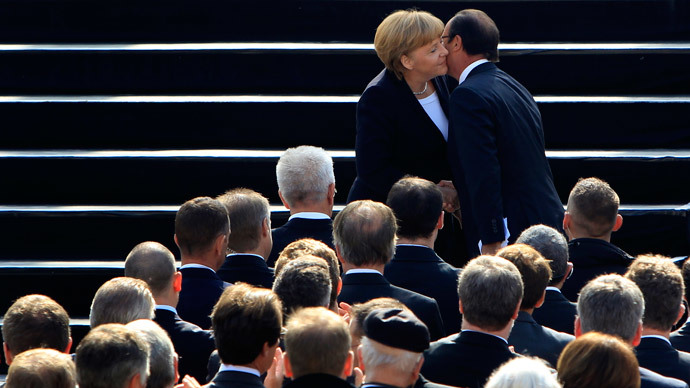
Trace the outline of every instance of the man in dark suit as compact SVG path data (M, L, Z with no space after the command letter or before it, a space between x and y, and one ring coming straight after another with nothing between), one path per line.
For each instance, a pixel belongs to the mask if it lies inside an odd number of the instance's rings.
M284 265L276 278L273 288L274 293L279 297L283 305L283 316L285 320L294 312L300 309L308 307L324 307L328 308L330 306L331 286L331 282L328 265L320 258L312 256L304 256L301 258L293 260Z
M690 317L678 331L671 333L670 340L674 348L680 351L690 352ZM684 281L685 289L684 295L686 303L690 298L690 261L686 260L683 264L682 269L682 274Z
M260 375L268 372L266 379L276 378L274 359L281 352L277 351L282 327L282 308L279 298L272 291L245 284L239 284L228 288L223 294L214 308L212 315L213 329L219 356L222 363L218 372L206 387L213 388L264 388Z
M179 357L178 369L181 376L190 375L203 384L206 380L206 367L210 354L215 348L215 343L211 332L180 318L176 310L182 285L182 274L176 270L173 254L164 246L156 242L144 242L134 247L125 260L125 276L132 277L143 280L148 284L156 304L154 321L167 332Z
M478 242L482 245L481 254L495 254L506 240L513 242L522 231L532 225L543 224L560 227L564 210L554 186L551 172L544 150L544 137L541 117L534 99L524 87L494 64L498 59L499 31L492 19L481 10L462 10L446 24L442 39L449 52L447 58L448 74L461 83L451 92L449 112L448 156L455 184L459 191L463 227L469 248L478 253Z
M335 180L332 157L322 148L310 146L302 146L287 149L277 163L276 170L278 193L284 206L290 211L290 217L287 223L280 227L272 229L273 247L267 260L269 266L273 267L281 251L291 242L304 238L311 238L324 242L333 249L332 234L332 223L331 219L335 193Z
M619 248L610 243L612 233L618 230L621 226L623 221L622 216L617 213L620 201L616 192L605 182L597 178L588 178L579 180L570 193L567 206L567 211L564 216L563 227L570 240L569 245L569 255L574 267L572 276L564 285L562 289L563 294L571 301L576 300L578 292L588 281L602 274L613 273L624 274L634 258Z
M439 231L444 225L443 198L440 189L433 183L424 179L408 177L400 180L393 185L387 199L387 205L393 210L398 222L397 243L394 258L385 266L384 275L388 281L395 285L435 299L438 304L446 333L456 333L460 331L461 316L458 309L457 284L459 270L443 261L433 250L434 242Z
M524 244L514 244L500 250L496 255L511 261L518 269L522 277L524 288L524 294L518 316L514 323L508 342L516 352L524 355L535 356L547 361L554 367L556 366L560 355L567 344L576 338L572 335L559 332L539 324L532 318L533 311L543 303L545 298L545 290L552 273L548 262L533 248Z
M690 384L690 354L674 349L669 339L670 333L674 325L683 315L685 309L682 303L684 284L680 269L668 257L647 255L638 257L631 265L625 277L635 282L642 292L645 300L645 312L643 318L643 327L640 343L635 350L640 366L647 368L662 375L679 379Z
M633 347L640 344L640 339L643 328L642 318L645 311L645 299L640 289L634 282L617 274L600 275L583 287L578 298L577 306L578 314L575 323L575 336L578 337L590 331L594 331L617 336ZM680 380L663 376L646 368L640 366L641 388L654 388L689 387L686 383Z
M459 306L463 316L462 331L433 343L425 353L425 362L420 372L428 379L435 382L452 386L476 388L483 387L486 381L493 371L507 361L518 356L509 349L507 341L513 322L517 318L523 294L523 285L520 273L514 264L502 258L487 256L481 256L470 261L463 269L458 282Z
M231 283L242 282L265 288L271 288L273 283L274 271L267 266L266 259L272 248L272 242L270 224L270 206L268 200L259 193L249 189L239 188L227 192L217 198L226 208L232 224L232 230L229 236L227 248L229 253L221 267L217 271L218 276L224 281Z
M552 276L546 289L544 303L533 311L532 316L537 323L557 331L574 335L574 322L576 314L576 304L569 301L560 291L573 269L573 264L569 262L568 244L562 233L551 227L544 225L534 225L522 232L515 243L527 244L536 250L548 261L552 272Z
M181 318L197 325L204 329L210 328L211 322L209 317L214 305L228 284L219 278L216 272L225 259L228 238L230 231L230 223L225 206L217 200L207 197L198 197L184 203L177 212L175 220L175 241L180 250L181 256L182 289L180 293L177 311Z
M343 286L337 301L350 304L363 302L380 297L391 297L399 300L409 308L427 325L433 339L441 338L445 333L437 303L433 299L411 291L391 285L383 275L384 267L392 258L395 248L397 223L392 210L384 204L367 200L351 202L334 219L334 241L338 258L341 262L344 274L342 280Z

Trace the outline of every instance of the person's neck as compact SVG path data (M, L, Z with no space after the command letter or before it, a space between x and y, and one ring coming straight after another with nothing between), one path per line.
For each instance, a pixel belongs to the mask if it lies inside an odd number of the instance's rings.
M181 259L181 265L183 266L189 264L197 264L205 266L217 271L219 267L217 263L217 259L215 257L211 257L211 255L194 255L194 256L182 254Z
M661 336L665 338L669 339L670 335L670 330L667 331L661 330L645 327L643 326L642 332L641 336L647 336L654 335Z
M350 270L355 269L366 269L375 270L381 273L383 273L385 266L385 264L375 264L356 266L345 261L342 261L343 273L345 273Z
M570 234L571 240L581 238L596 239L605 241L609 243L610 243L611 239L612 232L610 232L604 235L600 236L592 236L582 232L577 231L573 231L571 228L571 232Z
M507 340L510 335L512 329L513 323L512 318L510 321L503 329L495 331L486 330L469 322L465 319L462 323L462 330L468 330L480 332L497 336Z
M454 69L449 69L448 74L455 79L459 80L461 75L466 68L473 63L481 59L485 59L484 55L465 55L457 64Z
M228 254L243 254L251 255L249 254L257 255L261 257L265 260L268 255L266 254L264 249L260 248L261 244L258 245L260 246L256 248L256 249L243 252L235 252L233 251Z
M300 203L294 205L290 207L290 215L305 212L315 212L324 214L332 218L332 208L334 207L325 200L317 203L302 204Z
M434 244L436 237L436 233L432 233L432 236L426 237L419 237L413 238L399 237L397 241L397 245L405 244L420 245L428 247L433 249Z
M521 312L524 312L530 315L530 317L533 313L535 308L533 306L532 308L520 309Z
M175 293L174 290L171 294L170 292L164 294L160 294L154 295L154 300L157 305L163 305L170 306L176 309L179 299L179 293Z

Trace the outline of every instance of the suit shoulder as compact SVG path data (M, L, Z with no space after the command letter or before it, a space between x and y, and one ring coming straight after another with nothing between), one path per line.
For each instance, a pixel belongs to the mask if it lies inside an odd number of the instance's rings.
M688 384L680 380L668 377L663 376L657 373L645 368L640 367L641 388L688 388Z

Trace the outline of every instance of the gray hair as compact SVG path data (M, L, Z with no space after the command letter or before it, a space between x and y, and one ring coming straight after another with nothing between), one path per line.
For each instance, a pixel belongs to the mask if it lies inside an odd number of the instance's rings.
M280 158L276 167L277 184L284 199L291 207L300 202L314 202L322 200L327 194L329 185L335 183L335 178L332 158L323 148L311 146L301 146L287 149Z
M392 366L397 368L400 373L410 373L422 357L422 353L417 353L402 349L395 348L382 344L363 336L361 339L361 348L362 362L366 370L370 370L385 366Z
M145 319L140 319L129 323L125 326L139 332L148 343L150 348L149 357L149 376L146 387L149 388L168 388L174 385L176 381L175 358L175 352L173 344L166 331L153 321Z
M581 290L577 304L577 312L579 316L582 334L593 331L617 336L627 341L633 340L641 323L645 308L644 298L642 292L634 282L616 274L601 275L588 283Z
M554 374L545 364L543 360L536 358L521 357L510 360L495 370L484 387L487 388L562 388Z
M155 302L147 284L143 280L126 277L118 277L105 282L97 291L92 301L89 318L92 329L102 324L109 323L120 323L124 324L139 319L153 319L155 315Z
M139 244L132 249L126 258L125 263L125 276L144 280L148 285L153 294L161 294L169 288L176 270L176 265L174 256L168 248L158 242L148 241Z
M355 266L361 266L371 264L387 264L393 256L395 251L397 223L394 213L387 205L369 200L360 200L352 202L336 215L333 224L333 239L335 246L339 249L343 260Z
M540 224L532 226L522 232L515 243L527 244L539 252L545 259L550 260L550 264L553 274L551 285L559 283L565 275L569 258L569 253L568 244L564 236L557 230L549 226Z

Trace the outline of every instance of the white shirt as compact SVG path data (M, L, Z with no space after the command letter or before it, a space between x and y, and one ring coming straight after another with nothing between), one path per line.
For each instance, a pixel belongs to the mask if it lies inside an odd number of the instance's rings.
M384 275L380 272L376 270L370 269L352 269L350 270L348 270L345 274L367 273L373 273L378 274L383 276Z
M488 60L483 58L483 59L478 60L467 66L463 71L460 76L459 83L462 83L468 76L471 71L478 66L484 63L490 62Z
M447 142L448 136L448 120L441 106L439 97L436 91L429 96L418 100L427 114L432 120L443 136Z
M293 218L314 219L329 219L331 218L327 215L323 213L317 212L301 212L294 214L289 217L288 221L293 219Z
M551 286L547 286L545 290L548 291L555 291L559 293L562 293L561 290L556 287Z
M172 312L176 314L177 316L177 312L176 308L168 305L157 305L156 304L155 309L160 310L164 310Z
M260 377L260 375L259 371L253 368L239 366L227 364L222 363L219 369L219 372L230 371L234 371L247 373L252 374L258 377Z

